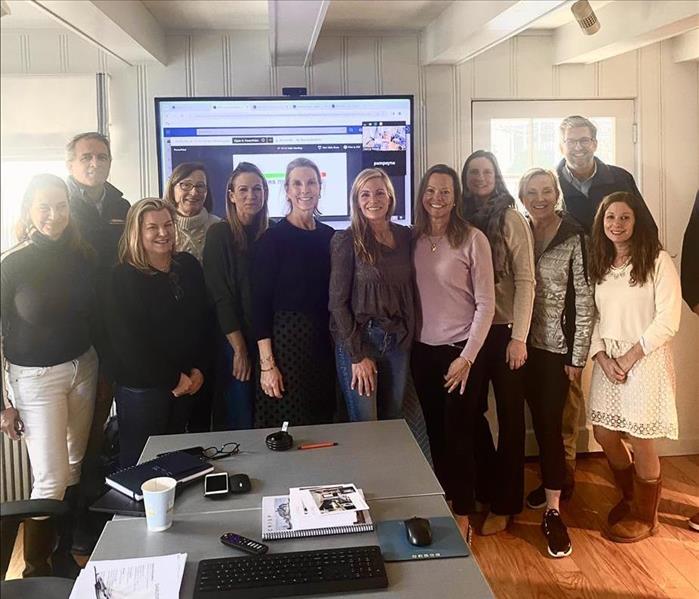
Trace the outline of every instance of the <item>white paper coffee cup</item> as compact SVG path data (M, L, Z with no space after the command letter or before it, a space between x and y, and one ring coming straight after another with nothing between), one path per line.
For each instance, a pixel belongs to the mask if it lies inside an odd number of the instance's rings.
M142 490L148 530L156 532L167 530L172 525L175 494L175 490L177 482L174 478L166 477L157 477L149 480L142 484L141 489Z

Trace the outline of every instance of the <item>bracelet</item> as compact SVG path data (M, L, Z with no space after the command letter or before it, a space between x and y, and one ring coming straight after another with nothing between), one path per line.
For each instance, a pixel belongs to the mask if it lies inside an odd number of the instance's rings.
M470 368L473 366L473 362L467 358L466 358L462 356L458 356L465 361L467 366Z
M276 365L274 363L271 367L266 369L262 368L260 369L262 373L263 372L268 372L275 369L276 367Z

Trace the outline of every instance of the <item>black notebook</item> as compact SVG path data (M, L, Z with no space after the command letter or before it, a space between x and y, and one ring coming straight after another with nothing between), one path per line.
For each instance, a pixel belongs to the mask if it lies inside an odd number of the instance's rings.
M201 458L179 451L175 451L138 465L116 471L106 478L106 484L137 501L142 500L141 485L148 480L157 477L171 477L181 483L199 478L212 471L213 467Z

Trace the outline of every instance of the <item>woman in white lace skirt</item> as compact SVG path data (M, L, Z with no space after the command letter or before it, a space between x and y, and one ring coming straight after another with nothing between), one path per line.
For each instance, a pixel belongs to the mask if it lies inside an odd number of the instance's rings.
M593 226L590 262L590 276L595 285L595 302L598 311L590 351L595 363L593 371L588 414L597 440L603 448L623 499L608 514L606 535L615 542L636 542L657 532L657 513L661 490L660 464L655 444L657 438L678 439L678 429L675 402L675 378L669 341L678 329L681 309L681 294L679 277L669 254L662 249L653 222L641 207L641 200L629 192L616 192L604 198L597 212ZM625 436L632 447L632 456L622 440Z

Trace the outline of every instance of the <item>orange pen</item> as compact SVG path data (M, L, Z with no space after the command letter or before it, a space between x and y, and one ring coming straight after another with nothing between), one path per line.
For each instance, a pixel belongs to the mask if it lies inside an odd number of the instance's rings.
M297 446L299 450L311 449L322 448L336 446L339 444L336 442L318 442L320 443L305 444Z

